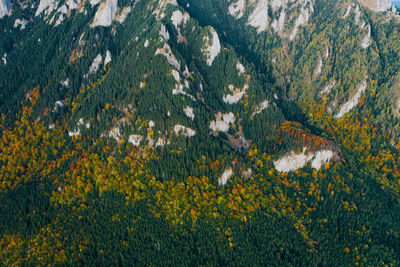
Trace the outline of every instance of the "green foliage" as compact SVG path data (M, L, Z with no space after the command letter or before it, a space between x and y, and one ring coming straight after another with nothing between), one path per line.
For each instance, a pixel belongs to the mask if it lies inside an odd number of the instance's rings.
M86 14L75 9L60 26L49 25L41 18L33 18L24 31L12 27L16 18L33 16L33 10L14 5L12 17L0 19L0 56L7 52L7 65L0 64L0 220L0 265L138 265L167 266L194 265L339 266L400 264L400 146L396 137L398 130L398 61L400 53L398 22L362 9L362 19L371 26L371 45L365 50L359 44L369 30L355 23L353 17L342 18L342 4L331 1L317 1L307 26L301 27L293 42L269 29L259 34L245 22L251 9L238 21L228 13L229 1L179 0L179 6L166 5L163 16L157 16L162 1L137 1L123 24L115 22L109 27L89 27L97 8L85 3ZM278 173L274 168L274 159L305 147L312 151L323 149L333 150L337 156L318 171L308 166L294 172ZM333 113L352 96L363 79L369 86L354 112L336 120L327 110L333 107ZM206 62L204 37L211 38L211 26L217 30L222 49L210 67ZM211 132L210 123L220 115L232 112L236 118L226 132ZM246 91L236 104L225 103L224 98L233 88ZM178 10L191 14L177 29L172 23L171 15ZM191 138L174 131L179 124L197 132ZM233 173L226 185L220 185L219 178L230 167ZM95 73L88 73L93 61L100 54L103 59ZM142 139L139 147L129 143L131 135L140 135ZM300 10L296 7L288 25L292 26ZM329 94L321 94L322 89L336 81ZM183 110L193 107L194 119L189 118ZM104 66L106 51L112 54L112 61ZM160 36L160 29L165 26L170 39ZM160 50L178 62L180 67L174 66ZM270 18L279 17L278 11L269 10ZM120 0L119 9L133 3ZM266 101L269 105L259 112L259 105ZM244 64L245 72L240 74L238 63ZM323 63L319 74L316 67L321 59ZM78 129L81 135L69 136ZM183 89L184 94L172 90Z

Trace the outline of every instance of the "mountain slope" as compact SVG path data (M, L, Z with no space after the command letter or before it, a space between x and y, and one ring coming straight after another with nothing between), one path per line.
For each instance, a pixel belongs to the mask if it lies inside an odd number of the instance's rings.
M183 7L189 2L189 10L199 18L204 18L225 34L225 38L245 51L257 65L266 65L273 72L273 78L282 88L283 93L297 101L318 101L325 104L328 111L338 118L344 115L357 105L362 98L369 99L367 109L371 108L376 121L393 136L397 136L398 122L398 98L396 82L398 71L396 63L400 57L397 48L398 34L388 34L392 31L396 32L399 26L397 13L388 2L372 1L333 1L298 1L290 5L285 2L276 3L272 1L264 11L258 7L263 5L263 1L237 1L208 3L213 7L212 12L202 12L208 1L181 1ZM262 29L253 23L255 14L266 19ZM378 101L373 100L376 96L369 93L375 85L381 93ZM239 13L233 8L244 8ZM377 13L371 11L383 11ZM371 80L376 81L372 85Z
M180 147L191 140L228 146L239 151L247 150L252 142L269 153L284 152L294 146L293 141L285 140L276 151L277 130L289 112L282 112L282 103L273 97L278 92L268 78L243 58L239 58L233 48L220 43L218 33L211 27L202 27L174 3L163 2L156 5L139 1L131 4L119 3L119 9L113 12L111 2L80 5L42 2L35 12L23 9L28 15L37 18L24 27L14 24L10 30L3 33L2 41L10 43L4 46L7 62L3 67L1 83L4 89L4 99L8 99L1 106L12 122L16 110L9 107L17 107L35 85L51 92L43 94L35 108L38 119L44 119L51 129L57 120L68 120L69 136L84 135L109 137L119 142L129 142L135 145L148 145L152 147L163 147L166 143L169 150L176 144ZM69 19L56 21L56 17L63 17L63 6L70 6L69 16L75 16L74 20ZM194 154L200 147L191 147L189 157L195 159L206 152L201 150ZM122 19L122 12L136 11L135 16ZM105 9L111 12L111 19L102 15ZM10 21L21 19L16 11ZM290 119L305 120L300 116L296 115Z
M0 190L0 211L0 260L2 265L213 265L342 266L391 264L395 266L400 263L400 192L400 145L397 137L398 121L398 15L386 1L266 1L150 0L28 1L0 1L0 54L2 58L0 65Z

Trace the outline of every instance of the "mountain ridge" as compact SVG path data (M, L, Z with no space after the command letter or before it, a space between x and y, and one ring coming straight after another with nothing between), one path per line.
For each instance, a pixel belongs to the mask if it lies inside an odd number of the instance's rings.
M391 264L395 266L400 262L400 191L399 94L398 85L400 50L399 14L385 1L294 1L126 0L78 1L28 0L21 3L12 2L0 22L0 53L0 146L0 206L0 261L2 265L22 264L57 265L210 265L343 266Z
M362 49L367 50L369 50L370 45L372 44L371 42L371 38L370 27L372 27L365 24L368 23L373 23L371 22L369 17L368 12L363 15L364 19L363 18L364 21L359 22L361 14L361 7L358 5L345 5L344 2L340 2L335 5L343 6L342 11L343 9L342 14L338 15L338 19L339 17L342 19L346 19L350 13L355 12L355 17L354 19L357 25L358 24L362 26L359 26L360 35L360 39L359 43ZM295 64L298 64L302 67L305 63L300 63L296 60L290 65L284 69L283 70L281 66L280 65L276 71L276 72L280 72L274 75L276 79L281 86L286 87L289 82L288 78L289 78L288 73L293 72L293 68L295 68ZM315 63L316 65L315 70L315 74L313 75L311 70L309 70L310 75L309 73L308 75L312 76L317 77L318 80L312 82L318 86L316 82L320 83L323 82L320 77L317 76L325 77L327 75L320 75L319 72L323 70L319 70L318 66L322 66L322 62L324 58L322 55L327 54L329 57L329 47L334 47L333 43L332 45L328 43L333 41L326 40L328 41L324 41L330 45L323 48L319 48L321 51L322 49L321 54L322 54L319 60L319 62L320 63L314 61L318 60L319 59L312 59ZM295 83L291 82L290 85L291 89L289 89L289 97L292 98L296 99L300 96L292 94L296 91L299 91L298 87L300 85L303 87L307 87L307 85L302 84L299 84L295 85ZM335 110L333 109L338 109L337 104L338 101L342 101L344 100L336 99L332 99L331 105L333 106L329 107L333 112ZM270 58L268 59L261 59L264 61L263 64L267 63L268 64L273 66L277 59L278 58ZM396 15L395 11L390 11L386 14L390 14L388 18L392 17L392 23L397 20L398 20L398 15ZM387 66L389 61L388 59L383 58L388 57L381 54L380 58L385 60L385 61L379 64L378 62L378 67L379 66ZM332 40L338 39L337 36L344 35L342 34L346 32L345 30L341 31L338 31L338 33L329 38ZM326 90L327 92L330 85L330 84L334 84L335 85L332 85L337 87L337 81L332 79L329 83L325 85ZM296 55L293 55L289 56L285 56L284 59L285 62L290 62L293 58L297 57ZM345 84L345 88L350 86L349 91L351 91L355 92L354 88L358 86L356 84L348 85ZM321 24L322 28L326 29L329 24L329 22L325 21ZM304 48L296 47L296 52L300 57L301 50L302 52ZM237 22L229 20L229 22L228 23L224 23L224 25L230 25L240 23L241 22ZM393 121L397 121L396 116L396 112L395 112L391 114L392 118ZM300 78L300 80L303 80L304 74L296 74L296 73L293 75L301 77ZM318 96L313 96L310 98L309 96L308 100L318 98ZM269 37L267 38L275 38L272 33L272 35L266 33ZM333 75L332 71L334 71L334 68L327 73L328 74ZM377 14L379 16L375 18L382 17L377 13L376 15L372 13L371 13L374 18ZM339 11L341 9L336 7L332 9ZM363 65L367 66L372 64L367 62ZM220 29L220 31L224 32L227 30L225 29ZM359 78L359 83L361 83L363 78ZM352 53L358 53L360 52L354 50ZM392 53L391 57L395 56L396 57L398 57L398 53L396 56L393 54ZM335 57L335 61L331 63L327 62L330 64L335 64L333 63L337 60ZM341 96L342 99L344 97L349 98L349 96ZM395 103L393 101L392 103L393 107L395 107ZM344 43L342 40L339 46L340 46ZM316 79L310 77L310 81ZM219 16L214 16L214 18L217 18L221 16ZM344 66L339 65L340 68L343 68ZM371 52L366 51L367 55ZM382 118L377 120L379 120L383 122ZM218 23L214 25L216 25L222 22L215 22ZM282 49L278 47L278 51ZM377 63L373 63L372 65L376 65ZM372 70L372 72L376 72L376 70ZM201 8L201 5L196 7ZM312 28L312 25L307 26ZM376 35L376 32L371 35ZM365 68L366 67L360 66L361 68ZM395 130L391 132L394 134ZM213 21L212 17L210 21ZM249 44L250 47L253 44ZM265 45L263 46L268 46L269 44ZM341 76L340 79L344 79ZM312 85L313 88L316 85ZM389 128L394 126L392 125L393 126L389 126ZM283 75L279 73L283 73L284 75ZM290 51L287 51L286 54ZM393 124L396 125L396 122ZM383 22L382 20L379 22ZM239 33L235 33L236 35ZM326 13L325 15L322 16L326 16ZM240 30L243 31L244 29ZM184 3L181 4L184 5ZM343 59L340 60L343 61ZM327 10L329 9L324 9ZM258 35L260 34L259 32ZM320 39L319 42L321 41ZM310 42L312 41L307 41Z

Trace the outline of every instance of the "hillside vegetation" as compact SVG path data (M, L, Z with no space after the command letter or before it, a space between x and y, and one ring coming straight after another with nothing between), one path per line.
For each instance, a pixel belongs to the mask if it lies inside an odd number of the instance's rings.
M0 39L0 208L0 263L6 266L33 265L135 265L142 266L211 265L324 266L396 266L400 264L400 167L398 64L399 56L399 17L392 7L378 12L363 1L300 1L275 3L267 1L148 0L128 1L28 1L10 2L10 9L1 1Z

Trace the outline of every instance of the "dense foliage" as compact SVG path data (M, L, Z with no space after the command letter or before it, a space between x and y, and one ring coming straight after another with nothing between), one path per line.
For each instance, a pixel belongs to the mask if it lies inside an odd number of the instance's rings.
M28 263L41 265L58 263L102 265L111 263L152 265L201 264L245 264L302 265L317 264L330 265L384 264L399 264L400 209L399 204L400 174L398 170L400 155L400 143L394 146L386 145L388 141L367 119L361 120L349 117L336 121L324 112L324 106L303 105L312 117L310 123L320 127L326 136L338 143L342 153L342 160L328 164L319 172L308 167L292 173L278 173L273 168L270 155L261 152L254 146L246 153L247 164L253 168L255 174L249 179L234 178L225 187L217 186L215 178L224 166L225 156L213 162L203 155L192 168L211 176L190 176L180 181L175 179L157 180L149 167L149 159L160 157L159 152L146 149L138 149L129 144L112 145L108 142L77 137L69 140L61 124L51 131L45 129L42 122L32 121L32 107L25 107L20 119L16 121L12 130L3 129L0 147L1 157L1 222L1 260L4 265ZM38 97L37 89L32 94L31 104ZM297 125L287 125L281 129L285 131Z
M31 265L101 265L177 266L186 265L346 266L399 266L400 260L400 143L397 137L398 121L395 107L399 51L398 23L363 9L363 17L371 26L373 44L366 50L357 44L367 30L342 17L343 7L333 1L317 1L313 15L307 27L301 27L293 43L269 30L259 34L245 23L248 13L238 20L228 14L228 1L180 0L177 6L168 1L119 1L119 11L128 4L133 10L123 23L114 21L110 27L89 27L97 8L87 1L82 3L85 11L72 10L65 22L55 27L45 19L35 17L32 9L15 7L11 16L0 20L0 56L7 52L7 63L0 66L0 265L9 266ZM309 164L295 171L277 172L274 161L291 152L301 152L305 148L312 152L328 148L336 155L317 170ZM366 89L356 108L339 119L332 103L340 106L352 95L367 74ZM212 39L214 28L218 31L221 48L212 64L208 64L204 41ZM227 131L211 130L210 123L223 115L234 117ZM314 74L315 66L327 47L330 53L319 76ZM14 20L21 17L32 18L24 30L14 27ZM176 11L190 16L177 27L172 18ZM234 90L244 93L235 104L224 100ZM182 124L196 133L186 137L175 128ZM335 79L336 83L330 94L321 95L322 88ZM224 186L219 180L230 167L233 174ZM131 140L134 136L142 138L139 145ZM100 55L101 61L95 69L94 63ZM111 61L102 60L109 54L113 55Z

